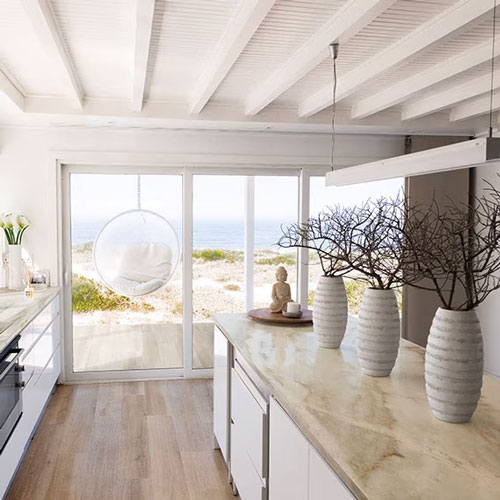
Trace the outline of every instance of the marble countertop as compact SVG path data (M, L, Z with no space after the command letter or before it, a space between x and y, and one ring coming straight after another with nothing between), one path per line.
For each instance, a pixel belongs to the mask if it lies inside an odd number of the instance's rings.
M56 296L59 292L59 288L54 287L40 290L35 290L34 298L29 300L24 297L24 292L18 292L0 291L0 351L4 349L16 335L18 335Z
M311 327L287 327L258 323L248 319L245 314L218 314L213 318L228 339L241 353L314 446L360 500L489 500L500 499L500 381L485 375L482 394L477 411L469 424L447 424L434 418L426 399L424 380L424 349L403 340L396 365L390 378L373 378L361 375L355 348L355 320L350 319L346 337L338 350L319 348Z

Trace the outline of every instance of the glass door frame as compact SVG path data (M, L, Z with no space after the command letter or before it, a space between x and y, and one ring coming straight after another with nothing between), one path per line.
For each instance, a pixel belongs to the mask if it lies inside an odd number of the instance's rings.
M254 210L255 176L296 176L298 180L298 197L297 218L298 222L306 222L309 216L310 176L324 175L326 167L304 167L300 165L283 165L261 166L228 164L220 167L210 166L168 166L168 155L163 155L164 159L158 164L120 162L116 164L106 161L106 154L98 154L99 162L86 161L77 157L75 161L61 161L56 159L56 176L58 180L58 252L62 259L58 259L59 277L63 292L63 319L64 329L63 344L64 360L63 381L68 383L116 381L121 380L148 380L172 378L207 378L213 375L213 368L193 368L193 310L192 289L193 267L192 263L193 243L193 175L231 175L242 176L246 178L244 207L245 245L245 304L248 310L253 306L254 240ZM102 174L181 175L183 180L182 215L182 247L183 251L182 274L183 325L183 368L177 368L78 372L73 371L72 305L71 294L71 263L70 176L73 173ZM306 250L300 249L298 253L297 266L297 298L303 307L307 307L308 289L308 274L307 270L308 254Z

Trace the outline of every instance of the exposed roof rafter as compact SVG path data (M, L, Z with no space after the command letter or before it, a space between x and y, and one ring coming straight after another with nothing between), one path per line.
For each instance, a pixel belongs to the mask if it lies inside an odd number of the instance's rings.
M72 98L79 108L83 108L83 91L79 80L76 74L68 52L54 19L49 3L45 0L22 0L23 6L41 43L47 52L52 55L58 60L68 79L70 85Z
M353 94L361 87L395 66L404 62L419 53L437 44L464 32L473 25L482 21L490 15L494 7L492 0L462 0L422 25L411 33L345 75L339 79L337 93L337 102ZM311 116L332 104L332 94L330 84L303 101L299 107L299 117Z
M454 122L468 119L488 114L490 110L490 96L488 95L483 97L466 102L457 106L451 110L450 117L450 121ZM496 111L500 110L500 95L493 95L492 111Z
M19 83L12 81L14 80L3 67L0 62L0 92L6 96L20 111L24 111L24 99L25 101L24 93L21 89Z
M311 37L281 66L261 85L251 94L246 104L247 115L255 115L283 93L329 56L328 46L333 40L343 43L355 35L392 5L397 0L349 0Z
M491 74L485 74L465 84L456 85L453 87L438 93L435 93L427 97L417 99L405 105L402 110L401 117L402 120L410 120L425 116L450 107L465 100L473 98L490 91L491 87ZM500 69L493 74L493 89L500 88Z
M207 62L199 78L199 82L191 100L190 107L192 113L200 113L208 101L229 71L243 50L274 4L276 0L244 0L240 4L236 13L227 26L217 45L213 55Z
M352 108L352 119L361 119L387 109L404 101L417 93L443 81L460 74L490 60L492 52L492 43L488 41L464 51L442 63L433 66L427 70L420 72L373 95L354 104ZM500 39L495 43L495 54L500 53Z
M134 52L133 82L132 95L132 111L141 111L143 106L147 71L150 49L155 4L155 0L137 0L136 13L135 45Z

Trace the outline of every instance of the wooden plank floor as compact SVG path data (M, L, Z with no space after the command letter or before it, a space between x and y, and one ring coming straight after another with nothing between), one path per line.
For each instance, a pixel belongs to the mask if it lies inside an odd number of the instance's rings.
M213 449L212 414L212 380L180 380L176 381L161 381L59 386L48 407L6 499L15 500L213 500L234 499L227 481L227 471L220 451Z

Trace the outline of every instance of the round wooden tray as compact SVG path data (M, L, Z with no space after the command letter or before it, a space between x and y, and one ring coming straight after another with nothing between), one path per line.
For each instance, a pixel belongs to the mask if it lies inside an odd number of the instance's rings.
M307 309L302 311L304 312L300 318L288 318L284 316L280 313L273 313L267 308L261 308L252 310L247 313L248 317L255 320L264 322L277 324L298 325L307 325L312 323L312 311Z

